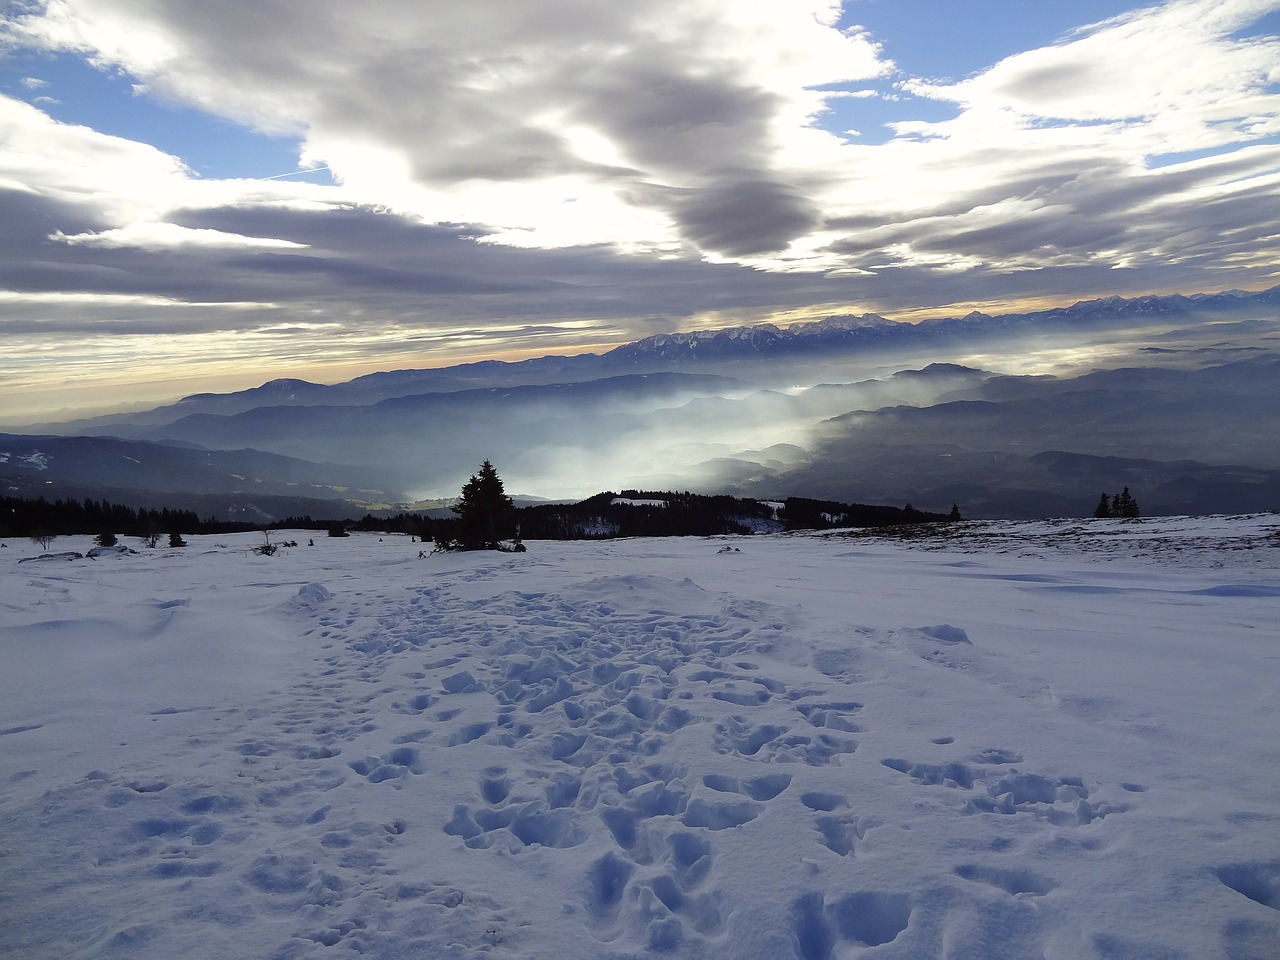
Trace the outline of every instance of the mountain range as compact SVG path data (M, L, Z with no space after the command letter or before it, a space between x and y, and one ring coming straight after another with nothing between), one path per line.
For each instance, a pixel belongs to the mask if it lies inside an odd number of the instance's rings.
M512 489L562 500L625 487L894 504L908 499L919 509L944 510L957 501L969 516L1081 515L1104 493L1129 485L1148 514L1280 508L1280 450L1265 438L1280 436L1279 287L1267 291L1084 301L1065 308L999 316L978 313L908 325L871 314L829 317L805 323L657 334L601 354L382 372L331 385L284 379L230 394L199 394L149 411L22 428L0 438L0 489L23 495L111 497L138 505L186 506L175 497L200 497L212 509L249 509L272 516L398 509L419 499L449 497L482 459L492 459Z

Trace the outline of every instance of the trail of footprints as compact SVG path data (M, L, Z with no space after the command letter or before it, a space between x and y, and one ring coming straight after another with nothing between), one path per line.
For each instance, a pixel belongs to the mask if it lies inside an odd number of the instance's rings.
M438 829L469 850L515 855L532 848L573 848L607 832L613 848L593 860L581 880L579 909L593 937L606 944L628 933L654 952L691 953L694 941L713 945L728 929L735 904L716 886L715 853L720 838L757 820L771 803L800 804L810 817L812 842L836 858L852 858L874 823L859 817L845 793L806 788L805 768L850 764L858 748L860 702L840 694L852 688L833 680L794 689L759 673L752 656L766 651L786 627L748 604L713 615L630 613L560 597L512 593L472 605L435 586L408 598L354 597L346 615L327 593L302 594L318 624L314 634L330 652L317 676L288 692L277 707L228 718L243 724L237 784L130 782L96 771L89 777L100 804L127 812L135 868L172 880L212 877L223 870L218 845L253 843L253 821L266 808L303 838L295 851L263 851L242 881L288 910L315 908L326 923L300 931L277 955L302 956L307 943L377 951L379 929L394 930L407 905L434 911L433 936L448 932L477 956L491 953L521 925L496 902L441 882L401 878L388 868L384 853L412 828L402 820L332 823L325 795L354 777L381 788L405 786L431 770L441 751L476 743L509 750L509 761L488 765L451 810L439 811ZM964 760L941 762L885 758L879 762L926 789L957 790L959 815L1031 815L1056 827L1084 826L1127 807L1093 797L1083 780L1021 772L1022 756L994 748ZM898 891L811 891L788 909L796 958L827 960L841 943L872 946L893 941L911 924L912 898ZM962 862L954 870L958 882L986 885L1014 897L1044 896L1055 881L1032 873ZM660 759L670 740L704 738L732 772L690 772ZM1222 882L1261 902L1276 899L1277 884L1239 868ZM351 750L385 725L397 731L374 753Z
M778 680L758 675L750 653L766 642L750 624L706 617L695 625L655 615L619 616L512 594L513 632L489 637L487 656L437 660L427 666L441 676L437 700L420 694L414 709L433 709L443 742L450 746L477 741L518 749L524 767L493 765L475 785L474 798L457 804L442 829L471 849L518 853L527 847L574 847L592 838L597 821L607 827L616 849L594 860L584 881L583 906L594 936L607 943L629 931L655 952L687 950L692 939L714 940L724 932L733 906L715 886L712 866L718 833L744 827L786 793L810 812L815 841L838 857L851 858L873 823L859 817L842 792L791 789L796 776L785 767L840 764L857 751L861 702L831 695L832 684L790 691ZM1085 825L1125 807L1091 801L1083 780L1017 772L1022 757L994 748L965 761L931 765L889 758L881 762L924 786L948 786L969 793L960 812L968 814L1031 814L1055 825ZM797 955L805 960L830 957L840 942L872 946L891 941L907 928L912 909L910 897L890 890L832 895L817 891L799 898L790 909ZM644 762L695 722L716 753L742 763L743 773L694 775L659 762ZM1034 874L960 863L954 876L1017 896L1044 896L1055 884ZM491 719L479 720L465 708L441 708L446 700L471 694L497 702ZM559 625L554 634L521 635L520 625Z
M357 643L376 662L429 647L418 691L390 700L389 711L424 718L418 738L448 747L477 743L511 749L511 762L489 766L443 820L440 828L468 848L514 855L533 847L578 847L606 828L614 849L592 861L581 885L581 911L593 936L606 944L627 934L656 952L689 950L695 940L713 942L725 932L733 906L715 883L715 837L755 821L771 802L800 803L812 816L814 840L840 857L851 856L863 829L844 796L807 790L780 801L795 779L785 765L836 765L856 751L858 701L828 697L826 687L793 690L762 674L750 655L767 647L781 626L758 618L754 608L712 616L621 613L608 607L511 593L485 603L483 623L415 633L404 621L392 622ZM656 759L670 739L683 736L710 737L712 750L742 767L740 774L693 774ZM380 784L416 774L421 759L414 747L402 746L348 763L356 773ZM433 616L467 617L466 606L440 592L428 592ZM765 704L784 722L757 722L751 714Z
M712 735L716 752L755 765L793 762L819 764L856 750L850 716L860 705L803 700L799 715L810 734L749 720L749 709L778 699L787 703L810 695L790 695L780 682L746 673L757 666L741 657L760 641L757 624L743 620L703 618L696 624L656 615L629 616L541 605L536 597L512 597L505 602L518 606L520 623L562 627L553 634L494 636L490 657L431 663L441 676L440 698L497 702L491 719L478 720L468 708L437 710L435 720L450 723L437 734L448 745L474 741L514 748L521 765L488 767L475 785L473 800L458 803L442 828L469 848L517 853L529 846L566 847L581 845L603 825L616 848L593 861L582 884L581 907L593 936L606 943L627 932L656 952L684 950L693 939L713 940L724 933L728 917L726 898L714 885L714 835L750 823L792 784L792 774L766 768L757 773L697 775L652 759L671 737ZM706 701L725 705L711 724L704 723ZM852 849L847 838L834 828L832 845L845 851Z

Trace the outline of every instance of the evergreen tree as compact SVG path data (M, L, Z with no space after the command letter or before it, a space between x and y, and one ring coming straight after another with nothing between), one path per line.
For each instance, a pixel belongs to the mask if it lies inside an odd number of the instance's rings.
M1125 518L1139 518L1140 512L1136 499L1132 496L1127 486L1116 497L1113 504L1113 514L1118 517Z
M963 519L957 502L953 502L948 518L949 521L959 521Z
M1101 496L1100 500L1092 515L1096 518L1104 519L1113 517L1112 506L1105 491Z
M490 461L486 459L474 475L462 487L459 502L451 507L456 517L452 531L443 534L438 540L439 545L447 549L502 549L502 541L517 539L517 527L513 502L505 493L503 483Z

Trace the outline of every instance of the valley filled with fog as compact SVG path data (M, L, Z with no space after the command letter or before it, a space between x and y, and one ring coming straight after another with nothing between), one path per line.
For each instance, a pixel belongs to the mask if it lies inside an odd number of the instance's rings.
M1149 515L1264 510L1280 505L1280 449L1258 438L1280 435L1280 324L1275 290L1266 293L1094 301L1042 313L990 317L978 314L911 325L871 316L839 317L783 328L768 325L653 337L602 354L373 374L331 386L285 380L233 394L199 395L143 413L29 427L0 441L1 466L12 492L81 497L131 490L327 500L387 507L450 497L482 458L495 462L513 493L544 499L581 499L603 490L674 489L765 498L790 495L946 510L954 501L971 517L1084 515L1102 493L1132 487Z

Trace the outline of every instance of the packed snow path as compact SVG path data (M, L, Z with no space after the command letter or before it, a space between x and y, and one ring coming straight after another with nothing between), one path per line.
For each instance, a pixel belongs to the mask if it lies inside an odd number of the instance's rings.
M7 957L408 957L617 958L653 954L716 958L1274 958L1280 954L1280 594L1278 518L1182 522L1185 542L1219 524L1219 540L1199 540L1181 567L1164 566L1124 541L1108 551L1030 548L1032 525L1017 526L1019 556L977 552L955 539L930 552L840 536L533 544L528 555L430 555L401 537L323 540L267 558L248 553L253 538L195 538L192 547L91 560L15 562L39 550L13 541L1 558L0 928ZM1171 537L1175 520L1126 527L1129 536Z

